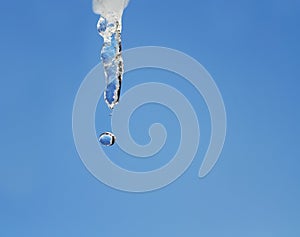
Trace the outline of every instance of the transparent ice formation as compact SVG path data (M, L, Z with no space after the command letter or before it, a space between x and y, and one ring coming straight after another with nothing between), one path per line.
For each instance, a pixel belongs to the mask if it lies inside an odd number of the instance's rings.
M105 132L103 133L99 136L99 141L102 145L107 146L111 146L115 143L116 137L114 136L115 135L109 132Z
M106 87L104 93L104 98L106 103L110 109L113 109L115 105L119 102L120 93L123 74L123 61L121 53L121 18L120 18L112 13L105 18L101 15L96 28L101 36L102 36L104 41L101 52L101 59L103 63L106 82Z

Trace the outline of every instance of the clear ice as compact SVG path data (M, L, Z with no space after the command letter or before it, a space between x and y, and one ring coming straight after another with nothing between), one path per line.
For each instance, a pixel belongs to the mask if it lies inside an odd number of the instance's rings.
M104 41L103 46L101 52L101 59L103 63L106 83L106 87L104 93L104 98L106 103L110 109L113 109L115 105L119 102L120 93L123 74L123 61L121 53L121 18L110 13L107 17L100 16L97 26L98 33L103 37Z
M98 139L101 144L105 146L111 146L115 143L116 137L114 136L115 135L109 132L106 132L102 133L99 137L99 139Z

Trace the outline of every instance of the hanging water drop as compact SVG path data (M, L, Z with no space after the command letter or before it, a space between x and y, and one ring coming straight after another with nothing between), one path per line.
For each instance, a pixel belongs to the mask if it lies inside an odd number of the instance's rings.
M109 132L106 132L102 133L99 137L99 139L98 139L101 144L105 146L111 146L115 143L116 139L115 135Z

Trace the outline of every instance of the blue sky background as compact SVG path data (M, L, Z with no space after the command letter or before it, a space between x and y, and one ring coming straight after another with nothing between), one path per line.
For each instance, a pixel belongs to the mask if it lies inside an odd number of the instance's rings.
M178 180L166 188L155 192L140 194L131 194L114 190L97 181L85 168L76 151L72 135L72 106L77 91L85 75L98 63L101 40L95 28L98 17L91 11L92 1L50 1L31 0L27 1L6 1L1 3L0 14L0 81L0 119L0 236L28 236L32 237L75 236L212 236L254 236L259 237L300 236L300 194L299 151L300 117L299 104L300 4L298 0L210 1L132 0L124 15L123 26L123 48L151 45L165 46L183 51L201 62L214 78L223 96L228 116L228 131L226 143L220 159L213 171L204 179L197 179L197 173L208 143L209 133L209 116L201 97L180 79L174 75L153 70L147 70L129 73L124 83L124 91L134 84L154 80L168 83L185 91L199 110L203 138L197 157L188 171ZM132 119L133 136L141 143L147 142L147 125L158 120L169 121L175 115L159 106L151 105L136 112ZM124 155L124 159L114 159L119 165L141 170L159 166L162 159L139 163ZM97 130L107 129L109 120L105 106L100 101L97 113ZM172 135L164 154L173 154L178 144L175 120L174 125L166 123L166 127ZM122 154L115 145L108 153ZM161 115L152 117L154 111Z

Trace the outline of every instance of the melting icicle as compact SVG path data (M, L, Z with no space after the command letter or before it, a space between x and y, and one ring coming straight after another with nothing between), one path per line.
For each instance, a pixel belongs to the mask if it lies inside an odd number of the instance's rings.
M123 75L123 61L121 53L121 18L110 14L105 18L101 15L97 25L97 29L99 33L104 39L104 43L101 52L101 59L103 63L104 67L104 71L106 80L106 87L104 93L104 98L106 103L110 109L113 109L116 104L118 103L120 95L122 79Z
M106 83L106 87L104 93L104 99L109 108L112 110L119 101L123 74L123 61L121 53L121 27L122 29L121 20L123 11L126 7L129 1L130 0L93 0L93 9L95 13L101 15L97 25L97 30L104 40L103 46L101 50L101 59L103 63ZM116 138L113 133L108 132L104 132L99 137L99 142L106 146L110 146L114 144Z
M103 133L99 136L99 141L102 145L107 146L111 146L115 143L116 137L114 136L115 135L109 132L105 132Z

